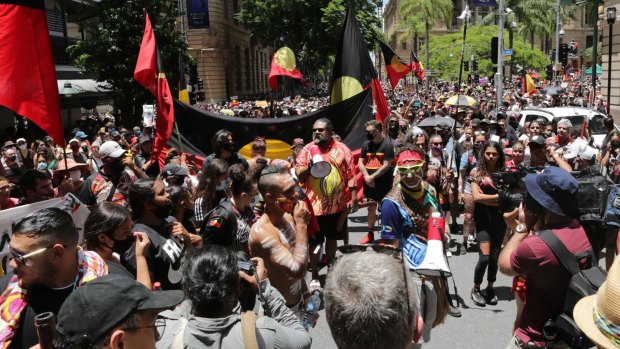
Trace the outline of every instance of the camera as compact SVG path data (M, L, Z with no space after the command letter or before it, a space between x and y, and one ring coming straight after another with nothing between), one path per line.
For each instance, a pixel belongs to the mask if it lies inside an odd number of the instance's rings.
M255 267L253 263L248 261L238 261L237 264L239 271L242 271L247 274L251 276L253 276L255 272Z
M511 171L504 171L492 174L494 184L498 187L499 203L499 208L502 213L510 212L519 207L525 196L525 188L522 184L522 179L529 173L537 173L535 172L541 170L545 167L527 167L520 165Z

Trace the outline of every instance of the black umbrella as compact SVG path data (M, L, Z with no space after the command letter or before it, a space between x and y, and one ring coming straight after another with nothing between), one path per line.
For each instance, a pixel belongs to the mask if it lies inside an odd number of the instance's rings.
M450 128L453 127L455 121L453 118L449 117L430 117L423 119L421 122L416 125L419 127L436 127L442 125L444 125ZM460 125L457 121L457 126L461 126Z
M551 96L559 95L566 92L566 89L558 86L552 86L551 87L547 87L547 88L542 90L541 92L544 94Z

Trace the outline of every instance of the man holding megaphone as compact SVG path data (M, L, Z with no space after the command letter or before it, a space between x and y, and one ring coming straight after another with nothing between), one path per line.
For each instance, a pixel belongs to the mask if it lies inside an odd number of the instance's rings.
M305 193L312 204L312 209L317 219L319 230L309 241L310 249L310 261L313 279L318 279L318 263L320 247L325 240L326 242L325 248L329 264L334 261L338 240L348 241L348 228L345 221L344 225L338 223L342 215L348 215L349 197L351 201L350 211L355 212L358 207L353 156L349 148L344 144L333 139L333 124L329 119L321 118L316 121L313 126L313 141L303 147L296 160L296 172Z

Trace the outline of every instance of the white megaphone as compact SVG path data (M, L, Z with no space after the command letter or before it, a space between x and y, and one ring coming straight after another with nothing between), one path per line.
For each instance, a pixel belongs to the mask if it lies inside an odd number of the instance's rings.
M426 254L421 264L414 270L421 275L436 277L443 276L451 276L452 274L447 264L446 258L444 253L443 240L442 240L445 229L445 220L439 212L433 212L428 222L428 241Z
M322 156L322 153L318 146L313 145L310 149L313 164L310 168L310 173L312 177L319 179L326 177L331 171L331 164L325 161Z

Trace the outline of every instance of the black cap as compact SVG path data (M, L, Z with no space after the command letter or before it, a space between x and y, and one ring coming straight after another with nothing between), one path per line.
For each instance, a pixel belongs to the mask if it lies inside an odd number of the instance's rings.
M179 176L187 176L189 173L187 169L178 164L171 164L169 163L164 166L162 170L162 176L166 177L178 175Z
M139 144L142 144L146 142L150 142L153 140L148 136L144 136L144 135L139 137Z
M546 140L543 136L539 135L538 135L531 138L530 143L533 143L533 145L543 146L546 144Z
M86 348L90 346L107 335L110 330L117 326L130 314L135 311L156 310L163 310L171 308L182 302L184 295L182 291L152 291L128 276L117 274L111 274L93 280L78 288L70 294L63 304L58 314L57 331L59 335L57 348L65 348L69 347Z

